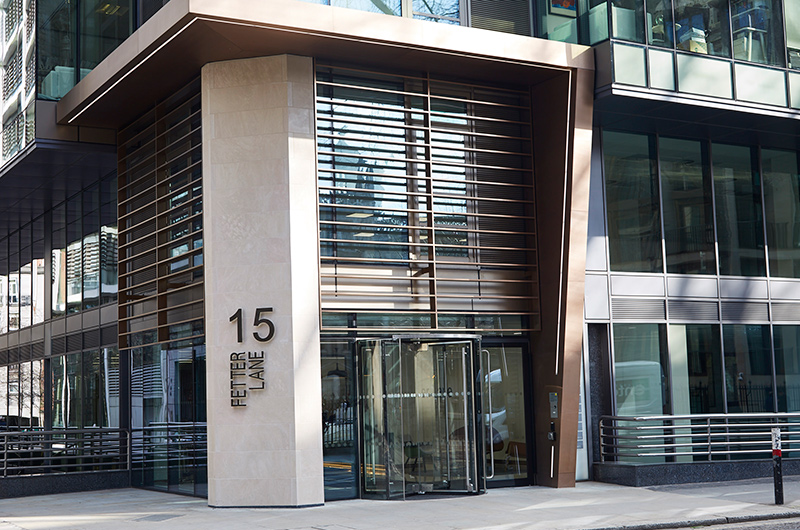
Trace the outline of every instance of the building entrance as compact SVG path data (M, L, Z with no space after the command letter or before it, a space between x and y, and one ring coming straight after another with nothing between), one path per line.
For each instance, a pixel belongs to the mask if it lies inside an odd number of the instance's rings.
M480 338L438 339L399 336L391 339L357 340L356 346L359 369L359 409L361 420L362 491L364 495L386 498L403 498L407 495L434 492L463 493L478 493L484 489L483 467L478 457L481 435L478 418L480 413L480 388L475 382L480 369Z

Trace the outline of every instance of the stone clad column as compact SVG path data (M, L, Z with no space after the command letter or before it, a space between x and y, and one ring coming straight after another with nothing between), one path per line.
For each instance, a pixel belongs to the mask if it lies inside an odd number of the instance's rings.
M314 117L314 72L311 58L284 55L206 64L202 71L203 177L208 437L209 504L213 506L305 506L323 503L323 473L319 325L319 276Z

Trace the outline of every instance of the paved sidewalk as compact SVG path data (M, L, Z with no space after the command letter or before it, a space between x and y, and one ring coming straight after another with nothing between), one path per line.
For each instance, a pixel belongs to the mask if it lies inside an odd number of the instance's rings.
M486 495L463 497L417 497L406 502L358 500L332 502L322 507L301 509L213 509L207 507L205 500L137 489L115 490L0 500L0 530L20 530L57 529L62 530L193 529L266 529L319 530L429 529L560 530L672 528L793 517L800 528L800 478L787 477L785 484L785 506L774 506L771 479L645 488L634 488L591 482L579 483L576 488L562 489L531 487L491 490Z

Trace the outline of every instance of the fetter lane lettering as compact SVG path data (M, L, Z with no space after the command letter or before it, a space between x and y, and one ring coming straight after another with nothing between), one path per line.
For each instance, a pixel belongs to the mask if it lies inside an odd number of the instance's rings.
M230 353L229 359L230 367L230 381L231 407L243 407L247 406L246 400L251 392L265 390L265 363L266 357L265 350L259 351L237 351ZM253 324L255 331L251 334L255 340L262 343L268 342L273 338L275 331L274 325L270 319L266 318L267 314L272 312L272 307L261 307L256 309ZM229 321L236 324L237 342L242 344L244 333L243 327L244 315L243 310L240 308L230 317Z
M230 353L230 372L231 406L236 407L241 407L246 406L246 400L250 391L265 390L265 351L261 351L236 352Z

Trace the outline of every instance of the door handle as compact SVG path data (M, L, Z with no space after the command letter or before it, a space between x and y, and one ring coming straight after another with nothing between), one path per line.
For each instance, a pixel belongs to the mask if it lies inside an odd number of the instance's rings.
M486 384L485 382L486 391L488 398L488 412L489 424L488 433L489 441L483 445L489 448L491 465L491 475L487 475L485 479L493 479L495 475L495 466L493 438L494 437L493 420L492 412L493 410L492 403L491 380L491 370L490 351L483 349L480 353L486 353L487 363L487 373L485 376Z

